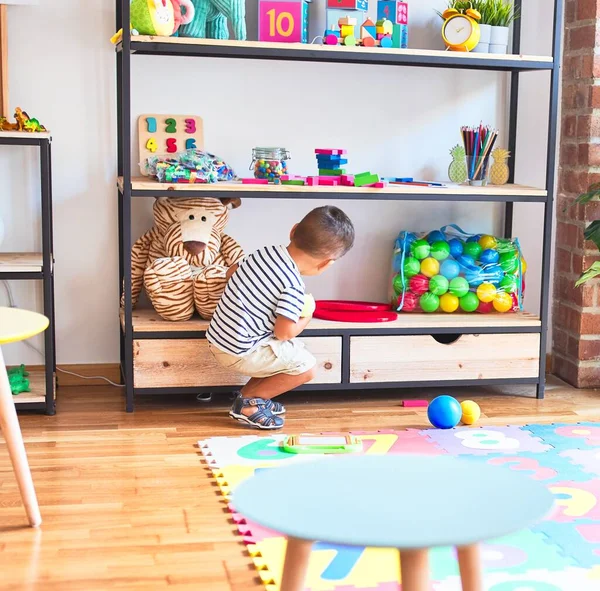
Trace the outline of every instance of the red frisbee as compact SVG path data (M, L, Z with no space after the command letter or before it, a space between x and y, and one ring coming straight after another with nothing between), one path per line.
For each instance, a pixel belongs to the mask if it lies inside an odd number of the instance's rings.
M373 302L332 300L321 300L316 302L316 308L313 317L318 319L342 322L368 323L389 322L397 319L397 314L389 309L391 305Z

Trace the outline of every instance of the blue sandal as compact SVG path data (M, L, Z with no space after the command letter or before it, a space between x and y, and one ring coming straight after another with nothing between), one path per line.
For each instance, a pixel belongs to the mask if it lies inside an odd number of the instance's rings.
M284 420L280 417L276 416L269 410L265 407L263 399L257 398L248 399L238 396L235 400L229 412L230 416L238 421L253 427L264 430L272 430L282 428L284 424ZM254 407L258 410L249 416L243 415L242 408Z
M270 399L254 398L253 400L257 401L259 406L262 406L276 416L282 415L286 413L286 408L281 403L274 401ZM241 396L241 392L237 392L237 396Z

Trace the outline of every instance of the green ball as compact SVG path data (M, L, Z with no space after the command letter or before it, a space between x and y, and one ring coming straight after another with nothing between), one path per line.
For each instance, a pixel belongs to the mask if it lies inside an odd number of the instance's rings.
M393 282L393 287L396 294L396 295L400 295L404 290L405 284L401 275L402 274L398 274L394 277Z
M428 313L432 313L436 311L439 307L439 297L433 293L427 292L420 297L419 302L421 308L424 312Z
M420 260L424 259L428 257L431 249L429 244L426 239L422 239L411 243L410 249L411 253L416 259Z
M438 260L438 261L445 260L450 254L450 248L449 244L445 241L435 241L431 246L430 252L430 256Z
M449 286L449 282L447 278L442 275L435 275L430 279L429 286L429 291L435 295L440 296L444 294L448 291Z
M463 249L463 254L471 256L475 261L477 261L482 251L482 247L480 246L478 242L465 242Z
M512 275L505 275L503 279L499 282L499 289L507 293L515 293L517 290L518 282L516 276Z
M456 297L460 298L469 292L469 284L465 277L455 277L450 281L449 286L449 292Z
M416 258L412 257L407 257L404 262L404 268L403 266L405 278L409 279L420 272L420 263Z
M469 292L463 296L459 300L459 304L461 309L466 312L474 312L478 308L479 304L479 300L476 294L472 292Z
M519 262L517 253L513 250L514 251L505 252L500 255L499 263L501 267L506 273L511 274L518 270Z

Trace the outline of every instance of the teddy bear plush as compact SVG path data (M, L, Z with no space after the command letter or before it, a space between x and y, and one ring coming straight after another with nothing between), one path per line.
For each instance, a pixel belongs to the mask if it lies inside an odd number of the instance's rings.
M180 27L179 35L183 37L209 38L216 39L229 39L228 19L236 40L245 40L247 35L245 14L246 10L245 0L192 0L196 12L190 23Z
M229 210L241 206L241 199L189 198L158 198L153 205L154 227L138 239L132 247L132 302L136 305L143 285L155 310L164 320L181 321L191 319L195 309L205 319L211 319L225 287L227 270L243 258L243 250L235 240L223 232L229 217Z

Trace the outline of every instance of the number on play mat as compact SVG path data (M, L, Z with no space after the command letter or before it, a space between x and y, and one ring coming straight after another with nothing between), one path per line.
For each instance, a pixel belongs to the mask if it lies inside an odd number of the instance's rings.
M157 144L156 139L152 137L147 140L146 145L146 149L153 153L157 151Z
M167 152L169 153L173 153L177 151L176 138L169 138L166 140Z
M191 118L188 118L184 120L186 125L185 132L188 133L195 133L196 131L196 124L195 120Z
M176 133L176 120L172 118L169 118L165 120L166 128L166 132L169 133Z

